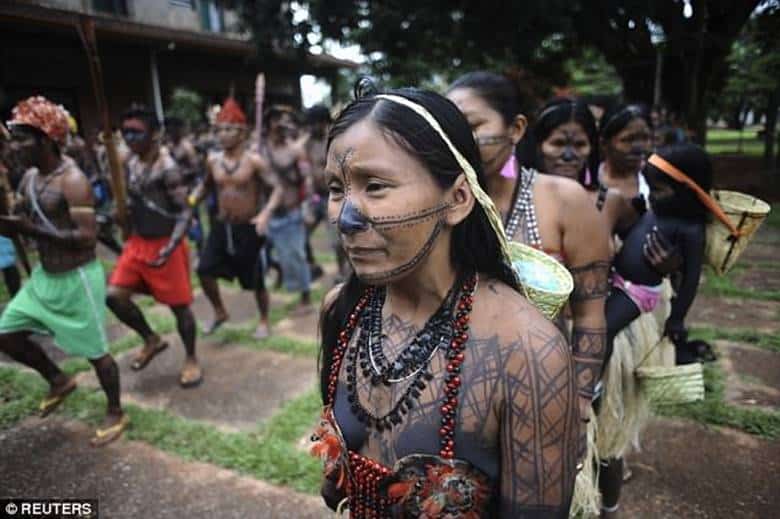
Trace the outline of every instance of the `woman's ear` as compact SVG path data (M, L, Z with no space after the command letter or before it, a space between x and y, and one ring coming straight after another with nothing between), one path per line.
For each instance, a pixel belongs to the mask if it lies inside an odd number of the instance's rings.
M462 172L448 190L445 198L450 205L445 215L445 221L449 226L454 227L465 219L471 212L475 203L475 199L465 175Z
M522 114L518 114L513 120L509 130L509 135L512 142L515 146L522 139L526 132L528 126L528 122L526 117Z

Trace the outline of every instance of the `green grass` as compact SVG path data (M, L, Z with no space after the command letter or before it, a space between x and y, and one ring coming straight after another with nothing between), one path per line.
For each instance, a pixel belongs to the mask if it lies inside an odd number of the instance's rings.
M210 463L276 484L286 485L303 492L318 493L321 475L320 462L296 448L296 443L314 426L321 407L319 395L314 389L283 405L273 417L255 431L236 433L222 432L213 427L173 415L165 411L144 408L127 404L125 408L131 418L132 424L126 435L126 439L142 441L184 459ZM37 375L0 366L0 429L6 429L34 412L40 399L45 395L46 385ZM64 403L60 412L71 418L96 426L101 420L106 401L101 392L79 389Z
M666 406L656 409L657 413L663 416L690 419L704 424L731 427L768 439L780 439L780 412L740 407L724 402L725 376L722 370L718 365L710 363L704 366L705 387L706 391L704 401L674 406Z
M695 327L690 330L690 338L703 340L709 342L717 340L724 340L745 343L771 351L780 353L780 334L761 333L754 330L734 328L730 329Z
M707 136L706 151L711 154L742 154L759 157L763 155L764 147L763 141L758 138L758 128L745 129L742 133L742 147L740 153L740 132L736 130L720 129L708 129Z
M773 301L780 301L780 291L774 290L758 290L739 287L734 283L734 278L746 270L744 265L737 265L733 270L724 276L718 276L712 269L706 268L704 282L699 285L699 293L712 296L729 297Z
M306 356L311 357L316 355L318 350L318 345L313 341L301 341L282 336L274 335L266 339L261 340L257 340L252 337L254 331L254 327L223 327L214 333L214 338L219 341L225 343L239 343L243 346L259 350L271 350L298 356Z

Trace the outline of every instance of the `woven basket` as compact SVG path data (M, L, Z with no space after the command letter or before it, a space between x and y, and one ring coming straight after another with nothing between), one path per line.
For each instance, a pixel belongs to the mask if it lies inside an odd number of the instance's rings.
M635 372L640 384L640 389L653 406L663 406L694 402L704 399L704 383L702 365L697 363L668 367L655 366L649 367L638 367Z
M546 316L551 320L555 318L567 301L573 289L573 280L567 269L552 257L527 245L515 242L510 242L510 256L514 270L530 301Z
M708 262L720 276L730 271L771 209L768 203L746 194L732 191L718 190L712 192L713 197L719 204L728 217L742 234L736 239L732 237L729 230L723 224L715 219L706 226L706 235L705 256Z

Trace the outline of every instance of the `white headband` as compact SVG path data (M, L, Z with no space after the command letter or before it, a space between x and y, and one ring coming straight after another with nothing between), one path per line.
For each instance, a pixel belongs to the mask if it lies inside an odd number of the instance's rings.
M508 241L500 215L495 205L479 184L475 170L452 143L447 135L438 122L426 108L410 100L398 95L378 94L376 98L385 99L406 106L422 117L439 135L446 144L465 174L470 188L475 198L485 211L492 226L497 235L502 252L508 264L511 264Z

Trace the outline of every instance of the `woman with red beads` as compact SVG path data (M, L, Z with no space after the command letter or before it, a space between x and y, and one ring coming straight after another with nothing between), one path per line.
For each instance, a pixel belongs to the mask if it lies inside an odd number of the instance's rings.
M455 105L440 95L415 89L402 89L378 95L370 84L360 83L355 101L347 106L332 126L329 138L326 172L329 189L328 217L336 225L353 270L351 278L326 296L321 317L322 346L321 385L324 407L311 450L326 463L322 494L331 509L346 509L353 518L413 517L476 518L567 517L575 477L579 423L574 371L566 343L559 331L523 297L508 262L506 236L495 208L483 190L484 176L470 127Z

